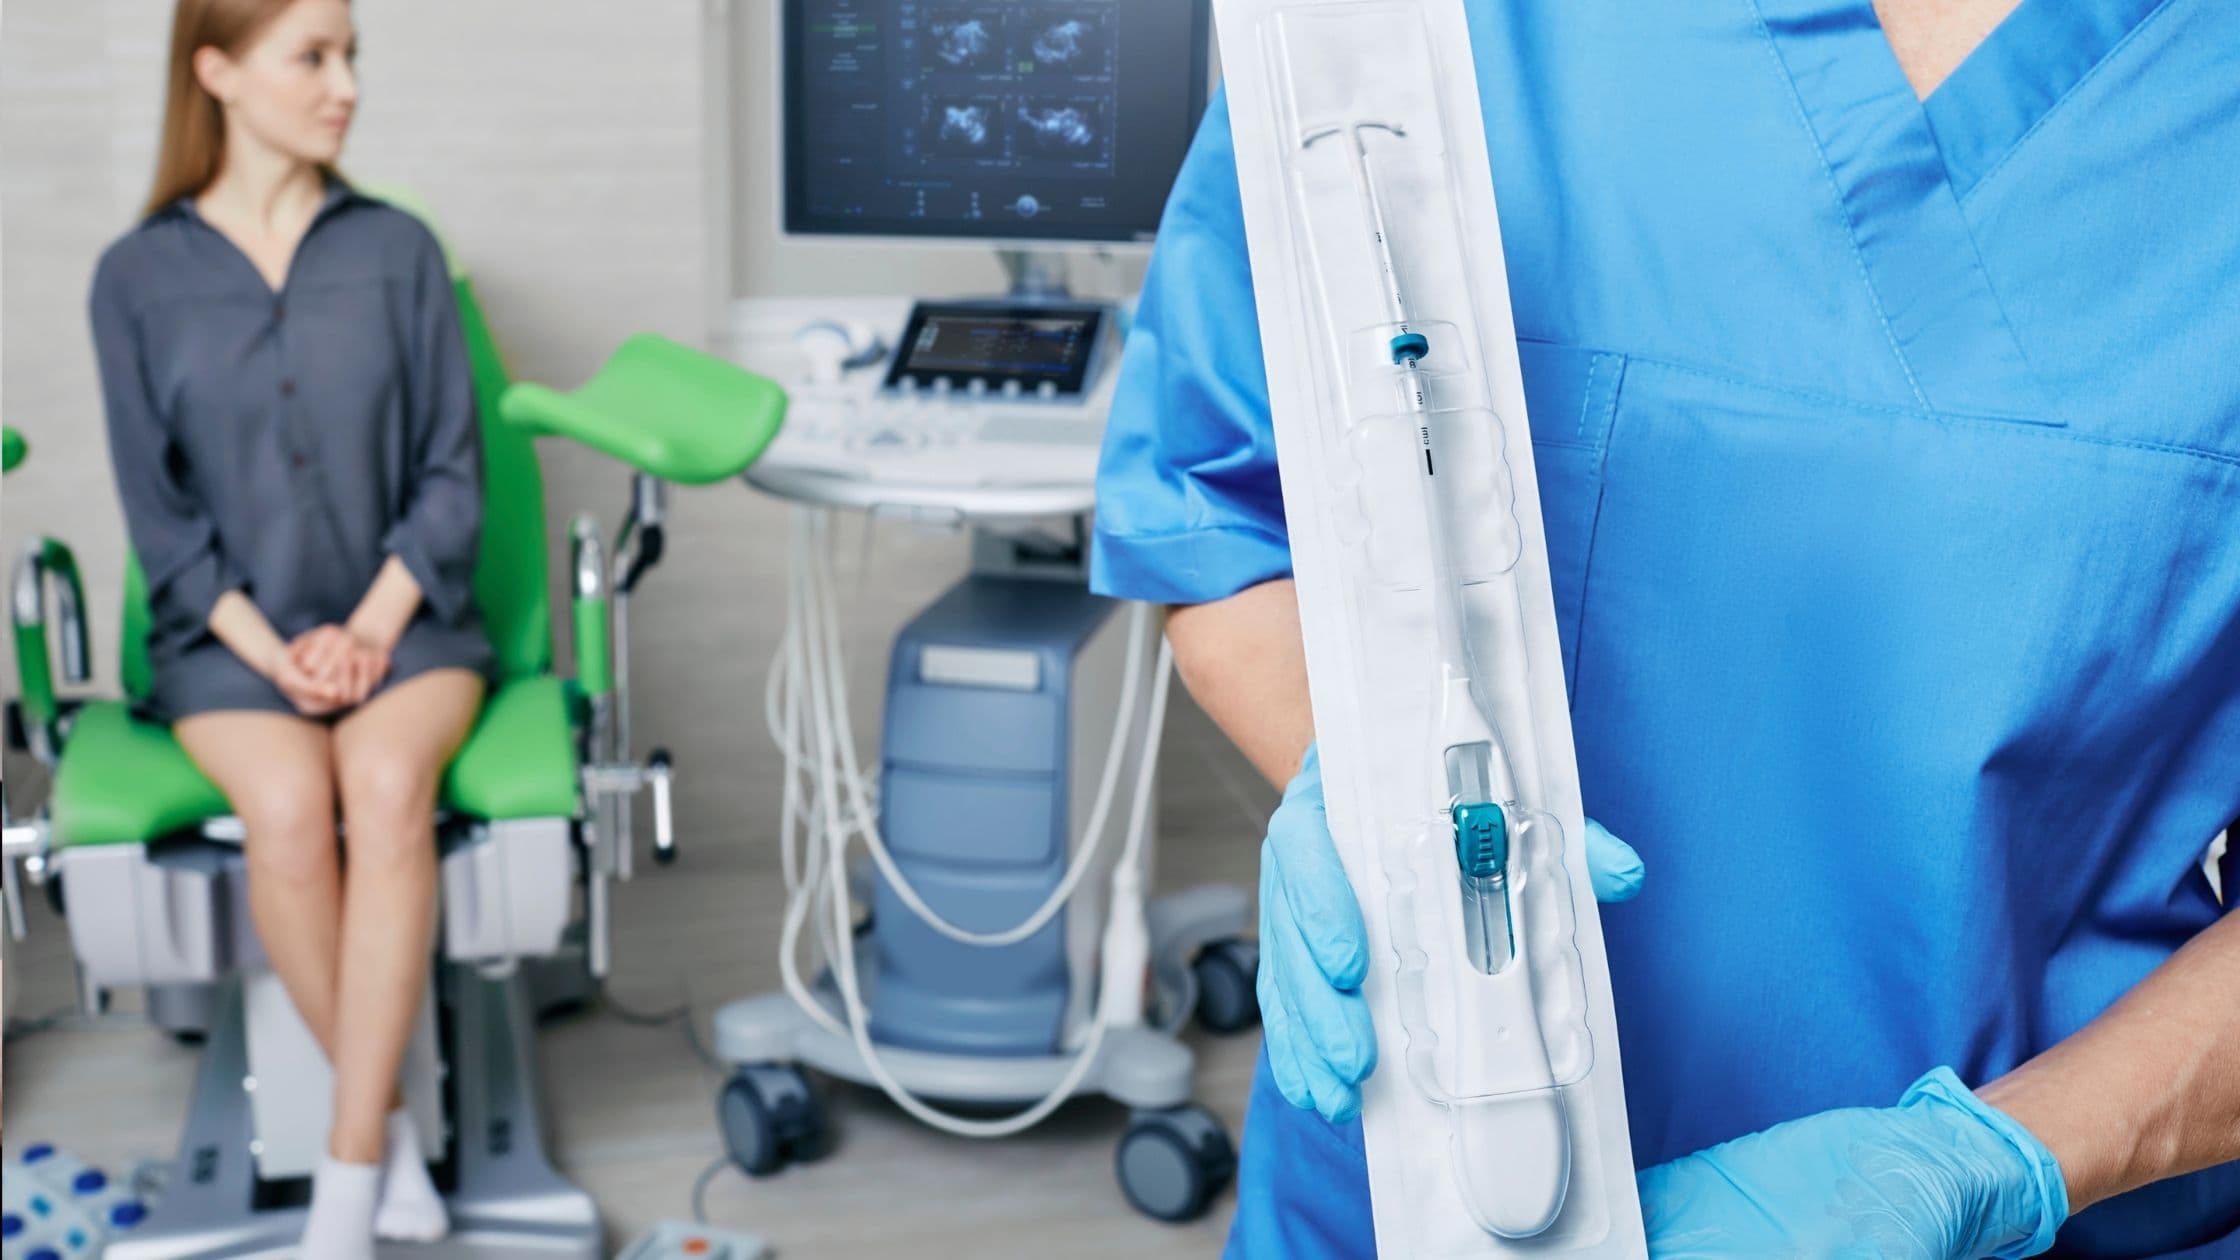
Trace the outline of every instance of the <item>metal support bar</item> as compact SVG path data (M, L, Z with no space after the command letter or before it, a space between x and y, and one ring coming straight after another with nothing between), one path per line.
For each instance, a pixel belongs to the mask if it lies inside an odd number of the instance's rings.
M18 664L24 675L23 716L25 741L34 758L51 769L60 757L57 704L47 647L48 605L51 598L62 651L62 682L81 686L90 680L91 664L82 585L76 560L67 546L53 539L41 537L28 544L11 578L10 609L20 654L31 653Z
M596 603L603 614L606 658L599 662L600 685L585 689L589 712L580 778L589 823L586 841L586 957L591 974L604 978L611 961L611 884L634 877L634 805L637 792L650 788L653 799L656 860L673 861L676 848L671 803L672 766L667 752L659 749L641 766L633 755L630 695L630 600L637 583L658 564L664 551L667 484L649 474L635 473L629 508L609 548L602 545L596 520L580 515L572 524L574 595L580 605Z
M28 918L23 889L27 876L35 883L39 876L29 873L19 874L18 863L37 860L44 845L44 826L36 823L16 824L11 822L5 825L4 839L0 839L0 898L4 898L6 929L13 940L20 942L27 938Z

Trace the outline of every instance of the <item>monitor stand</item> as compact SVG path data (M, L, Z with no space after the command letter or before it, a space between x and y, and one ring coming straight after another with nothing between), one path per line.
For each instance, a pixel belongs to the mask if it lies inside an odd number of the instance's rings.
M1068 303L1074 300L1069 284L1066 256L1059 252L1022 249L1001 249L996 252L1009 280L1008 301L1032 303Z

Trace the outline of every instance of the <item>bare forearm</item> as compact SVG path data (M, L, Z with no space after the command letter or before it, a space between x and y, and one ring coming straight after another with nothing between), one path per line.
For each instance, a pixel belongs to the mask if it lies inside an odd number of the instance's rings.
M1980 1091L1981 1098L2011 1115L2045 1143L2061 1163L2073 1211L2133 1188L2240 1157L2240 914L2229 914L2186 946L2087 1027Z
M1280 788L1296 774L1314 735L1301 631L1293 582L1283 579L1254 586L1224 600L1172 609L1167 630L1181 677L1195 699L1263 775Z
M259 608L241 591L233 590L221 595L209 614L208 625L211 632L241 660L262 675L272 676L278 656L287 646Z
M349 619L346 628L362 639L386 649L394 646L418 610L423 596L421 588L403 562L392 554L386 561Z

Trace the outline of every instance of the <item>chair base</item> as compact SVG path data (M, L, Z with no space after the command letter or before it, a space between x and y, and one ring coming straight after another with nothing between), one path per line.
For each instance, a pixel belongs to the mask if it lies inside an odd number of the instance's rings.
M448 1045L453 1093L453 1188L446 1198L454 1230L441 1244L382 1246L380 1255L431 1260L595 1260L605 1252L601 1223L591 1198L550 1167L537 1108L533 1023L519 978L492 980L461 964L443 964L437 974L450 1022ZM242 1086L248 1070L240 983L230 979L224 984L219 1017L210 1034L168 1189L143 1224L109 1244L109 1260L293 1257L297 1251L306 1214L304 1206L263 1206L279 1196L256 1176L252 1116Z

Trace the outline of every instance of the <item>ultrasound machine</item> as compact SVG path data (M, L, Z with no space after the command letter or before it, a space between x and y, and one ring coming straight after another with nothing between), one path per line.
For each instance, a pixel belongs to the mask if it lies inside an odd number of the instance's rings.
M1064 251L1145 252L1209 96L1209 0L782 0L776 34L783 84L781 222L786 236L859 251L935 243L996 249L1012 281L1008 292L955 298L745 299L734 309L731 355L787 386L786 427L745 478L793 505L787 624L764 707L787 770L781 820L789 894L779 990L729 1003L714 1017L716 1051L735 1068L718 1108L732 1160L756 1176L824 1155L829 1144L809 1070L877 1088L920 1121L954 1134L989 1139L1023 1131L1073 1096L1103 1094L1131 1109L1115 1165L1122 1192L1143 1213L1175 1221L1199 1215L1233 1173L1233 1147L1220 1119L1193 1102L1194 1055L1177 1031L1192 1017L1213 1031L1238 1032L1257 1019L1244 891L1215 885L1149 898L1156 754L1171 671L1156 610L1090 594L1086 550L1097 456L1125 333L1125 308L1068 293ZM902 628L891 647L880 741L859 759L845 691L830 519L836 508L952 528L970 540L971 570Z

